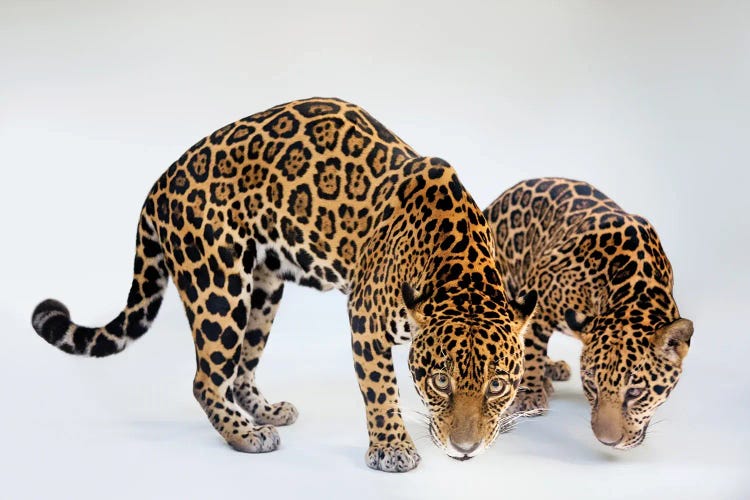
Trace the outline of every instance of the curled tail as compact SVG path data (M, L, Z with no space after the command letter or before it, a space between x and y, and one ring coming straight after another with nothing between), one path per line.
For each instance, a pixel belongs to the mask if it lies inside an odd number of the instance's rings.
M96 357L106 356L122 351L129 343L143 335L147 331L158 311L168 282L168 274L159 237L150 219L144 209L140 217L136 242L136 253L134 261L134 275L126 307L118 316L103 327L93 328L80 326L72 322L67 308L61 303L52 299L45 300L35 307L32 317L32 324L36 332L49 343L68 353Z

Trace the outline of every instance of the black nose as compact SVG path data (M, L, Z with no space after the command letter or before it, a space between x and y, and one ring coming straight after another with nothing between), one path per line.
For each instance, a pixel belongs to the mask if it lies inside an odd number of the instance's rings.
M466 455L470 454L478 448L480 444L480 441L472 444L468 443L457 443L451 439L451 443L455 450ZM462 459L464 460L470 458L472 458L467 456Z

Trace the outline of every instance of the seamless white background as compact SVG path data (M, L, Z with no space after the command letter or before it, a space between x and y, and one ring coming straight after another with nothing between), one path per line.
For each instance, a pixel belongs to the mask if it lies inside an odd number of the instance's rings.
M145 2L0 0L0 211L2 215L0 313L3 327L0 354L0 497L7 498L382 498L746 498L750 495L748 324L748 174L750 118L750 9L745 1L354 2ZM210 426L190 392L194 360L188 327L173 287L151 332L122 355L102 360L75 359L53 349L34 334L28 320L35 303L49 295L65 302L78 323L96 325L111 319L127 299L138 210L154 179L193 142L228 122L279 103L314 95L337 96L360 104L420 152L448 159L482 208L517 180L545 174L578 178L593 183L627 209L653 221L676 271L676 296L683 315L694 320L696 331L680 385L660 411L644 446L625 453L604 449L592 436L578 379L559 385L548 416L525 421L482 456L460 464L433 446L419 421L408 422L424 461L410 474L390 475L367 470L363 458L367 443L363 408L352 369L344 297L288 286L258 377L267 396L294 401L302 415L296 425L281 430L282 450L255 457L232 452ZM404 347L396 356L405 408L421 409L408 377ZM556 337L551 351L577 367L578 344Z

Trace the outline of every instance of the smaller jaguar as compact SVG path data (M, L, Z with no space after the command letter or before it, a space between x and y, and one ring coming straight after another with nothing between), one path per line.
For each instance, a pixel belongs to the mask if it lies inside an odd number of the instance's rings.
M601 192L585 182L556 178L542 178L523 181L506 191L484 211L496 237L496 256L509 296L520 296L533 290L538 293L538 303L524 340L524 392L519 392L510 411L534 411L540 413L546 410L553 380L567 380L570 376L569 366L563 361L551 362L546 354L550 334L558 330L582 341L581 374L584 390L592 408L591 425L597 440L618 450L632 448L642 443L655 409L665 401L678 382L693 331L692 321L681 318L672 294L673 278L672 269L653 226L643 217L627 213Z

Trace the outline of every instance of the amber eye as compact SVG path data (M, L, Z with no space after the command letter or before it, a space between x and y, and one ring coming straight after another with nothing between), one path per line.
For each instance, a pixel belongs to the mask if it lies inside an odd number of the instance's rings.
M450 393L450 379L446 373L442 372L438 372L432 376L432 381L435 388L439 391L446 393Z
M487 389L487 393L488 397L495 397L500 396L506 393L510 386L504 379L496 378L489 382Z
M637 388L634 387L630 388L626 391L625 401L631 401L636 399L642 395L645 389L641 388Z

